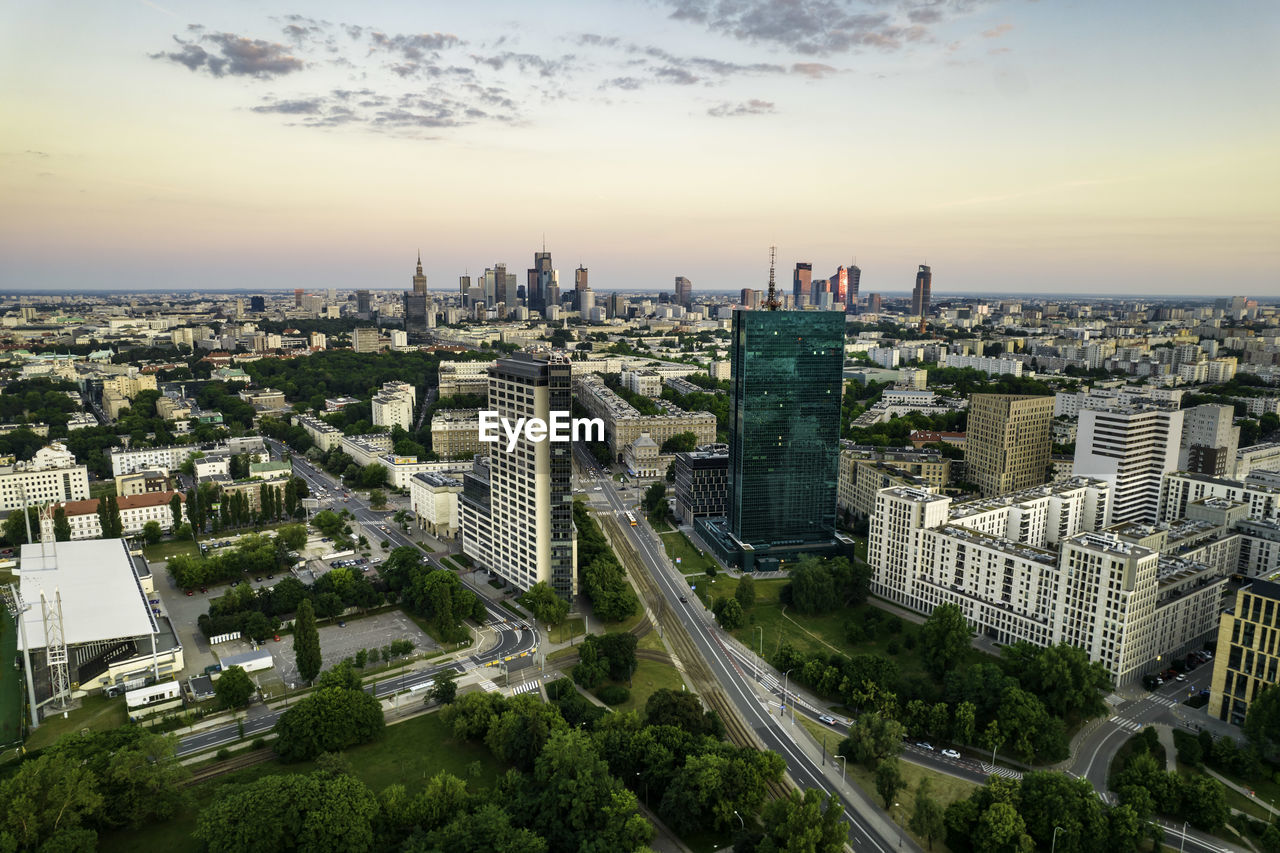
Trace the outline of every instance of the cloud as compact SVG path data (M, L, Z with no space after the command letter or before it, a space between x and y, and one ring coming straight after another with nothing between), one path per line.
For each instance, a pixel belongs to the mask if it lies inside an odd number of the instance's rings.
M255 112L266 113L299 114L314 115L320 113L323 107L323 101L319 98L307 98L309 99L286 100L280 100L250 108Z
M643 87L645 82L634 77L618 77L606 81L600 84L599 88L603 89L614 88L625 90L637 90Z
M440 32L389 36L377 30L370 33L371 44L380 49L397 53L409 60L419 60L430 54L436 54L444 49L462 44L461 40L455 35Z
M998 38L1014 28L1012 24L1005 23L997 26L991 29L986 30L982 32L982 37L990 39Z
M484 121L512 123L520 119L518 105L505 89L464 82L461 92L455 94L434 86L425 91L404 93L396 97L380 94L369 88L349 89L334 89L327 94L285 98L270 96L263 97L260 104L250 108L254 113L288 116L290 124L303 127L330 128L348 125L365 127L376 132L410 132L417 138L416 130L456 128Z
M727 117L775 113L775 103L757 99L752 99L735 105L726 102L707 110L707 114L714 117Z
M217 48L221 55L208 51L197 42L188 42L173 36L180 47L178 51L150 54L151 58L168 60L183 65L194 72L204 68L217 78L227 74L265 79L290 73L304 68L304 62L290 53L289 48L282 44L243 37L228 32L201 35L198 41L211 44Z
M826 64L809 62L811 63L794 63L791 67L792 74L800 74L816 79L820 79L832 74L838 73L838 69Z
M666 66L655 69L654 74L659 80L674 83L678 85L691 85L699 82L701 78L685 69L672 66Z
M586 46L590 45L597 46L612 47L617 46L620 42L619 37L608 37L592 33L585 33L580 35L577 40L577 44L581 46Z
M823 55L871 48L888 51L931 38L927 26L969 11L980 0L817 0L659 0L671 9L669 17L674 20L701 24L711 31L745 41L777 44L802 54Z
M541 77L550 77L565 72L572 66L575 56L569 53L558 60L549 60L533 54L506 51L489 56L471 55L473 62L488 66L499 72L508 65L513 65L523 72L530 70L536 71Z

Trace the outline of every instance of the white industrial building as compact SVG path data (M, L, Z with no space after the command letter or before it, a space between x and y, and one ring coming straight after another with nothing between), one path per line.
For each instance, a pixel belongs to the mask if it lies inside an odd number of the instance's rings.
M98 689L121 692L173 677L184 667L183 650L172 624L154 611L148 599L154 592L151 574L144 558L131 554L124 539L33 543L22 547L17 571L19 595L27 610L20 616L19 649L30 650L35 702L39 706Z

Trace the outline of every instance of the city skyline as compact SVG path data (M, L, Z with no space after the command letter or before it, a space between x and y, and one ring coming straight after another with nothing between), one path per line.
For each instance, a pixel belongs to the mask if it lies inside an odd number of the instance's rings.
M1049 4L801 2L797 4L696 2L521 5L415 11L392 5L309 4L307 18L285 5L218 8L143 0L116 8L79 3L74 30L41 4L13 4L3 12L5 114L0 290L401 288L419 246L431 292L452 292L459 276L503 258L518 271L544 242L565 282L578 264L588 268L594 290L669 291L674 275L688 276L698 294L765 287L764 247L779 245L779 270L810 261L816 281L857 260L863 293L908 293L919 264L938 271L938 299L950 293L1194 295L1228 289L1264 297L1276 291L1280 261L1276 115L1262 109L1280 64L1273 50L1280 10L1263 2L1165 6L1154 40L1149 13L1137 8L1056 9Z

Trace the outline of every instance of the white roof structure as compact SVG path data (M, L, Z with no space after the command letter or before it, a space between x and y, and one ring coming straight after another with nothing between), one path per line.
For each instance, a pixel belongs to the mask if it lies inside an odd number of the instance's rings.
M29 544L22 546L18 571L19 591L28 608L23 615L27 639L33 650L47 646L40 604L41 592L51 604L56 590L61 594L64 640L68 646L149 635L158 633L147 598L135 572L132 558L123 539L97 539Z

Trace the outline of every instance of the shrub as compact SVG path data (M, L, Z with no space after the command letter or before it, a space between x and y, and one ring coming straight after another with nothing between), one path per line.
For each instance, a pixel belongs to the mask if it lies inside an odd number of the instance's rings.
M612 706L621 704L627 701L630 697L630 691L622 685L610 684L602 687L596 692L597 697L606 704Z
M218 750L215 756L217 760L222 761L228 760L231 756L230 750L224 747Z
M251 747L254 750L260 750L266 747L266 742L265 738L260 737L253 740Z
M899 654L900 650L899 644L895 639L887 644L886 650L889 655L895 655Z

